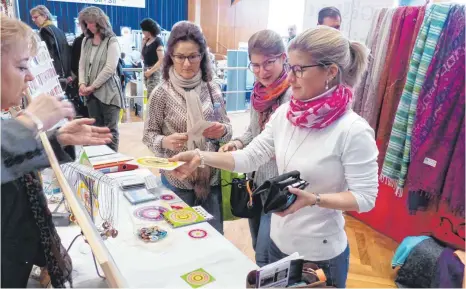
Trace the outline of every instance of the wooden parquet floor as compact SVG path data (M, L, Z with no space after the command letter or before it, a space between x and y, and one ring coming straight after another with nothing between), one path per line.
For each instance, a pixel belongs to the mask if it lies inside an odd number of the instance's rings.
M398 244L389 238L377 232L368 226L356 219L350 216L345 216L346 222L346 231L348 236L350 248L350 265L347 283L347 287L352 288L395 288L395 271L391 269L391 260ZM124 123L120 125L120 152L135 157L141 157L151 155L151 153L142 142L143 124L132 114L130 123ZM229 240L240 250L251 259L254 260L254 252L252 248L248 224L246 219L224 222L225 237Z

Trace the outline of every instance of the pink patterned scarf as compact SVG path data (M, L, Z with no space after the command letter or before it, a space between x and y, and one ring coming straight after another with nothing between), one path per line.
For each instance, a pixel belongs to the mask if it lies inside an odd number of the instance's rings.
M321 95L308 101L303 101L297 100L292 96L287 114L288 120L295 126L306 128L312 128L321 129L326 127L342 116L351 106L351 102L353 93L349 87L340 84L332 89Z
M262 131L265 124L268 120L271 114L278 108L280 104L279 100L280 96L284 94L290 86L289 82L287 78L288 75L285 69L282 73L271 85L265 87L258 81L255 83L251 97L252 106L259 114L259 122Z

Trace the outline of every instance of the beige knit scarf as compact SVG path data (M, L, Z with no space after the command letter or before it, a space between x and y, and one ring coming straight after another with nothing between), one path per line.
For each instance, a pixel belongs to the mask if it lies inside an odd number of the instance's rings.
M185 79L175 71L172 66L169 71L169 79L175 90L182 95L186 102L187 114L187 132L198 122L202 120L205 120L202 108L202 104L200 98L202 83L203 85L201 70L191 79ZM193 173L190 179L193 185L196 196L200 199L206 199L210 191L210 181L211 171L209 167L199 168ZM188 139L188 150L193 150L197 148L202 151L206 151L206 142L204 136L193 139L193 138Z

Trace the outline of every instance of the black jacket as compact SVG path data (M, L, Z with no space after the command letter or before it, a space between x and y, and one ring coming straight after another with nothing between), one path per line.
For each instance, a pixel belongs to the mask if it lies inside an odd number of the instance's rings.
M50 54L54 61L53 62L55 69L60 78L66 78L71 76L71 50L66 38L65 33L53 25L49 25L40 29L39 33L41 38L46 44Z
M40 231L36 224L26 192L25 185L18 179L26 173L32 173L38 178L37 172L41 169L50 166L47 157L40 141L36 140L31 131L15 120L2 120L1 138L2 136L1 151L1 235L2 264L7 264L13 262L29 262L43 267L45 263L40 242ZM58 160L63 163L73 161L76 155L73 147L62 147L58 142L55 133L50 133L49 139Z
M71 70L74 74L75 76L79 77L79 60L80 62L82 43L85 36L86 35L82 34L76 38L75 39L72 45L71 50L71 57L72 55L71 64Z

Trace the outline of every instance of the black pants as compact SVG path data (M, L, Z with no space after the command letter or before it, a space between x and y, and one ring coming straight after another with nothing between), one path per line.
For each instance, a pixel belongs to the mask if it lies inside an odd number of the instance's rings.
M34 243L29 245L35 249L28 248L27 250L33 255L26 258L22 257L19 251L11 248L10 251L8 247L2 247L1 270L1 288L26 288L28 283L31 271L34 264L41 267L46 266L44 251L40 245L34 246Z
M113 137L112 143L108 144L109 147L115 151L118 151L119 141L119 134L118 127L120 111L119 107L112 105L108 105L103 103L93 95L90 95L87 100L87 105L89 113L89 117L96 119L95 125L101 127L108 127L112 133Z

